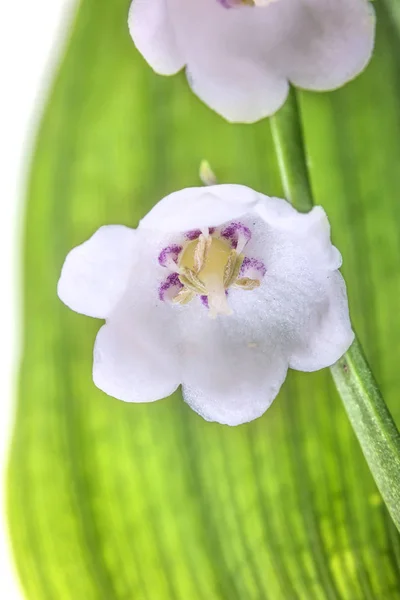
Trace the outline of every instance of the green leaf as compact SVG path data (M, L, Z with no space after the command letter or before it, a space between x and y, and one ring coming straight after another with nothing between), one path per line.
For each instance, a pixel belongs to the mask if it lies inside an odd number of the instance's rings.
M400 527L400 436L362 352L357 338L347 353L331 369L333 377L346 409L354 430L358 438L375 480L398 531Z
M360 345L357 336L351 347L339 361L330 368L339 393L375 480L397 529L400 531L400 435L382 395ZM314 203L307 164L307 159L296 92L292 88L284 107L270 120L271 128L286 198L297 208L306 212L312 209Z
M17 415L9 467L8 512L17 566L29 600L260 600L347 600L400 599L400 542L363 457L328 371L313 374L291 373L275 403L261 419L235 429L205 422L184 404L179 394L154 404L130 405L109 398L94 387L91 378L92 348L99 322L70 312L56 297L56 284L65 254L105 222L132 225L161 197L173 190L196 183L200 160L207 159L221 181L246 183L269 194L283 195L268 122L250 126L229 126L190 94L184 76L161 78L152 73L133 47L125 25L129 0L83 0L38 136L27 200L25 250L24 344ZM379 19L376 56L365 74L335 94L301 94L300 103L314 197L330 214L335 241L343 253L353 319L371 365L395 418L400 416L397 394L400 382L399 310L400 264L399 220L400 158L400 44L397 31L381 4L376 3Z

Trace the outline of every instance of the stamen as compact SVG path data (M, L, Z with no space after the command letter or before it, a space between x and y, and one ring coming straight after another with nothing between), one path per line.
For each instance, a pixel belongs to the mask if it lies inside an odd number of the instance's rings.
M194 292L198 294L206 294L206 288L204 284L197 276L192 270L184 267L182 271L179 275L179 279L183 285L188 288Z
M224 274L231 253L231 249L227 242L217 238L209 237L208 241L194 241L189 243L183 251L180 259L179 266L181 270L180 281L185 286L201 295L207 296L210 310L210 316L214 316L217 314L232 314L228 305L225 293Z
M187 288L182 288L179 292L173 299L173 303L183 305L187 304L194 298L196 294L192 291Z
M241 278L236 280L233 286L236 287L240 288L244 290L252 290L260 286L260 281L257 279L243 278Z
M203 266L206 260L209 249L211 245L212 239L208 234L208 229L206 237L203 233L199 236L197 245L194 254L194 269L196 273L199 273Z
M243 255L238 255L236 250L232 250L229 256L228 261L225 268L224 275L224 284L225 288L229 288L232 284L237 278L241 269L242 264L244 259Z
M189 240L184 246L172 245L164 249L159 256L159 261L162 266L166 266L173 272L162 285L160 289L160 299L171 301L175 304L183 305L189 303L195 296L199 296L201 301L209 310L209 316L214 318L219 314L228 315L232 314L227 298L229 288L233 287L243 290L253 290L260 286L260 281L265 274L266 268L261 260L254 258L244 257L242 250L251 238L251 231L240 222L233 222L221 229L218 234L214 227L200 229L187 232L184 236Z

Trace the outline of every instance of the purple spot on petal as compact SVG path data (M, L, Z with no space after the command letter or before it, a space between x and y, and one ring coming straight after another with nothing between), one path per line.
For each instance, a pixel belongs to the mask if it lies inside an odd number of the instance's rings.
M159 264L164 267L168 267L168 261L171 260L176 263L177 263L179 255L182 250L182 246L178 245L172 245L163 249L159 255L158 260Z
M259 276L264 277L267 270L263 262L259 259L255 258L245 257L242 264L240 271L240 275L243 276L248 275L250 271L254 272Z
M167 292L173 287L177 287L177 293L183 286L179 279L178 273L171 273L162 283L159 288L159 299L165 302Z
M205 295L201 295L200 298L202 305L208 309L209 307L208 298L209 297Z
M198 238L202 233L203 232L199 229L194 229L196 230L191 230L185 233L185 236L188 240L192 241ZM212 235L215 231L215 227L210 227L209 230L209 234Z
M207 295L201 295L200 298L202 305L208 309L209 308L209 304L208 297ZM225 296L228 297L228 290L225 290Z
M197 229L195 230L191 230L185 233L185 237L189 240L192 241L198 238L201 234L201 230Z
M234 222L223 228L221 232L221 236L224 237L230 241L233 248L236 248L240 237L244 238L248 242L251 238L251 233L249 229L240 222Z

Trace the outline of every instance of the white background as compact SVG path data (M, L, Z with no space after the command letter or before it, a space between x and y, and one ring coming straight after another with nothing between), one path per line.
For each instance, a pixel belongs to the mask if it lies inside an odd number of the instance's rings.
M71 19L73 0L9 0L2 5L0 29L0 66L1 70L0 119L0 263L2 284L0 297L1 325L0 382L1 387L0 408L0 487L1 499L0 524L0 597L4 600L22 600L10 554L4 504L4 482L8 445L12 427L15 396L15 377L19 353L20 319L20 244L22 231L23 199L27 161L53 69L59 56L65 32Z

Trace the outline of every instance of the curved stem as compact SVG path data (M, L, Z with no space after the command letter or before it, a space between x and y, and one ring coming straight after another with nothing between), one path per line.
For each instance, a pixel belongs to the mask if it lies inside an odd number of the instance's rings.
M400 435L381 393L363 352L357 337L350 349L330 370L346 411L376 483L397 528L400 532ZM308 170L300 116L295 92L292 88L285 106L270 119L271 129L286 197L299 211L309 211L313 205L312 192Z

